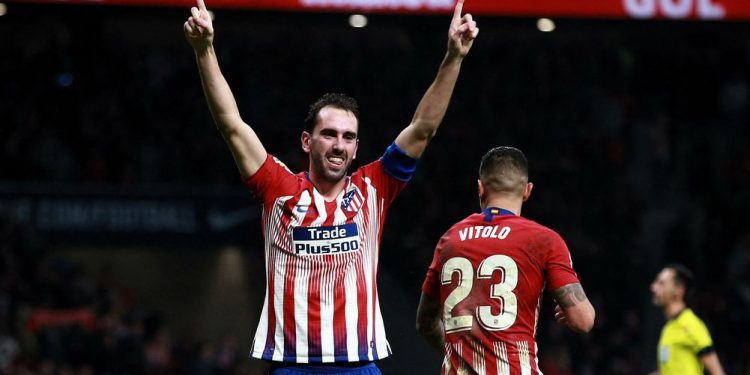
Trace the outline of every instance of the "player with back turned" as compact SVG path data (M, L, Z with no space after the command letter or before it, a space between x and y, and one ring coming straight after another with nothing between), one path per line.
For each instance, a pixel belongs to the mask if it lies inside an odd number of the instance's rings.
M440 239L424 282L417 314L417 329L444 358L441 374L535 375L541 373L537 365L536 327L541 298L545 287L552 292L557 303L556 320L579 332L588 332L593 326L595 313L573 269L570 254L563 239L552 230L520 216L522 204L529 198L533 185L528 180L527 160L521 151L512 147L498 147L489 151L481 160L478 184L481 213L471 215L451 227Z
M268 154L253 129L242 120L232 93L221 72L213 45L214 33L212 21L202 0L198 0L198 6L191 9L192 15L184 25L185 36L194 49L204 91L213 118L231 151L243 180L263 206L262 221L265 244L266 279L266 297L250 355L272 362L271 373L276 375L322 373L345 374L380 374L373 361L391 355L381 316L376 284L381 235L387 209L411 177L419 158L434 135L447 109L462 63L479 31L470 14L462 15L463 0L457 2L448 32L448 49L434 80L420 101L410 124L404 128L379 159L358 169L347 177L348 169L357 152L359 119L357 101L343 94L326 94L310 107L301 137L301 147L309 156L309 171L292 174L279 160Z

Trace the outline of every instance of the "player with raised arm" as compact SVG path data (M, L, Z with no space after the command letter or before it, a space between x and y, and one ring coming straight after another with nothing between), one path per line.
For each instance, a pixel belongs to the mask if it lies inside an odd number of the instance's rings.
M213 44L214 28L203 0L198 0L198 6L191 9L191 16L184 25L185 36L194 49L205 95L214 120L230 149L245 183L263 205L262 222L264 234L267 281L266 297L250 355L272 362L272 374L330 373L345 374L380 374L373 361L390 355L379 306L376 282L381 231L387 209L412 175L419 158L434 135L444 116L464 58L468 53L479 30L469 13L462 16L463 0L457 2L449 28L447 52L432 83L419 103L410 124L400 132L381 158L358 169L347 177L348 168L355 157L358 145L358 107L353 98L339 94L326 94L311 106L301 137L301 147L309 156L309 171L293 174L279 161L267 153L253 129L242 120L232 93L220 70Z
M441 374L533 375L541 373L537 365L536 327L541 298L545 287L552 292L557 303L556 320L578 332L588 332L594 324L595 311L585 294L572 265L570 254L563 239L552 230L520 216L522 205L530 196L533 185L529 182L527 160L521 151L512 147L498 147L489 151L481 160L478 184L481 213L471 215L451 227L440 239L424 282L417 314L417 330L444 358Z

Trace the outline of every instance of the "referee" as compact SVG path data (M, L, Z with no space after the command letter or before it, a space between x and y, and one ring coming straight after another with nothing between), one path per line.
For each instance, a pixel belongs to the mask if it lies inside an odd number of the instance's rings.
M724 375L725 373L714 349L712 339L708 330L704 323L691 309L687 307L685 301L692 293L694 280L692 272L682 264L669 264L661 270L651 285L652 299L654 304L661 309L667 321L662 330L657 349L658 372L650 374L673 375L704 375L704 367L709 375Z

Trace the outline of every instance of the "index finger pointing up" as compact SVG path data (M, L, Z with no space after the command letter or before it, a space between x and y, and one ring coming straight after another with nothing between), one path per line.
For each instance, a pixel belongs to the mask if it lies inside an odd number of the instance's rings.
M204 0L197 0L197 3L199 10L204 11L206 11L207 10L205 5Z
M464 1L465 0L458 0L455 7L453 17L456 18L461 18L462 9ZM204 0L199 0L197 1L201 2Z

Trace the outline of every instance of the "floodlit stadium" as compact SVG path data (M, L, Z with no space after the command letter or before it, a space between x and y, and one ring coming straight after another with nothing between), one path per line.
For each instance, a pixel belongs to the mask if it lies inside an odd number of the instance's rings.
M555 300L545 291L537 323L538 363L533 367L548 375L643 375L657 370L657 343L666 318L652 302L651 284L663 266L676 261L692 269L697 284L689 306L705 323L726 374L750 375L750 129L750 4L743 0L682 0L516 1L466 0L463 11L471 14L481 30L463 63L446 115L406 187L390 208L382 232L377 282L380 306L392 355L376 362L383 374L440 374L442 360L414 330L421 288L438 240L453 224L478 211L477 177L480 158L492 147L509 144L525 151L534 190L521 215L555 230L566 242L578 277L597 313L593 330L577 335L555 321ZM185 0L28 1L0 3L0 374L264 374L269 365L248 356L264 304L266 279L262 208L245 185L206 104L194 53L182 30L193 3ZM359 143L352 170L379 158L408 122L445 55L446 31L455 2L439 0L205 0L214 22L216 53L244 120L254 129L267 151L296 173L309 167L299 142L309 105L326 92L346 92L359 102ZM334 230L313 235L339 236Z

